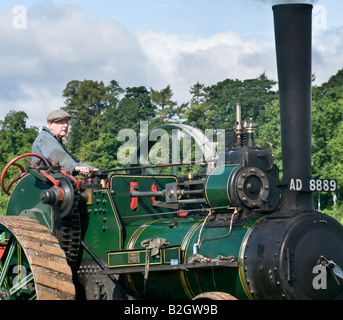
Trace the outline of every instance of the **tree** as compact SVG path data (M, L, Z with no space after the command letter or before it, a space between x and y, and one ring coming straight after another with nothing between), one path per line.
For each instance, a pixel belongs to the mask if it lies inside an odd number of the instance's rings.
M331 89L338 88L343 86L343 69L340 69L335 75L331 76L329 80L319 86L314 86L312 92L313 90L313 97L315 101L319 100L320 99L328 93Z
M111 108L116 108L120 100L120 95L124 93L126 91L120 87L119 83L115 80L111 80L109 85L106 87L107 91L106 93L110 109Z
M68 83L63 93L63 97L66 98L65 105L62 109L69 113L72 117L70 123L71 127L69 137L69 148L74 154L79 154L81 146L99 138L100 132L104 119L104 114L111 104L117 102L116 98L120 91L119 85L115 82L111 82L110 86L106 87L102 81L101 82L89 80L79 81L75 80Z
M38 128L32 126L28 128L26 122L28 118L27 114L23 111L11 111L5 115L4 120L0 120L0 168L14 157L24 153L31 152L32 145L35 139L38 134Z
M330 155L330 162L327 162L324 167L321 178L332 178L337 179L338 187L338 199L341 199L343 188L343 123L342 121L337 129L337 135L328 142L327 145ZM324 173L327 176L323 176Z
M5 115L4 120L0 120L0 171L1 173L7 163L15 157L22 154L31 152L32 145L38 133L38 128L33 126L27 127L26 122L28 118L27 114L23 111L11 111ZM18 168L15 168L7 172L5 179L5 185L8 185L9 181L13 180L19 173ZM0 188L0 212L4 210L7 204L8 199ZM25 161L23 160L21 164L25 167Z
M204 91L205 87L204 84L200 84L198 81L190 90L190 92L192 95L192 97L190 103L191 106L195 106L199 105L205 101L206 97L206 92Z
M117 156L117 151L120 146L120 144L117 139L116 135L109 133L105 133L101 132L97 140L91 141L86 145L82 145L80 152L83 154L87 154L87 162L92 163L95 167L100 168L113 168L118 165Z
M271 102L266 104L265 108L261 114L261 118L263 118L264 122L258 124L256 131L256 141L261 148L263 146L267 148L269 143L273 146L274 160L275 164L279 167L280 171L282 170L282 157L281 134L280 116L279 105L279 100L275 100Z
M151 102L154 109L156 113L156 117L152 124L153 126L157 126L165 123L170 122L178 116L181 110L176 109L177 103L174 101L172 101L173 93L169 85L160 91L157 91L151 88L150 87L151 98Z
M257 78L245 80L244 81L238 80L227 79L209 87L205 87L198 83L192 87L191 92L193 94L191 106L186 113L187 123L191 125L195 124L202 125L207 123L206 128L222 129L226 128L235 122L235 105L238 103L242 105L242 119L248 119L251 117L255 120L264 120L259 118L266 104L277 98L277 93L272 90L276 82L268 79L264 73ZM201 102L197 106L196 102ZM199 127L199 129L206 129Z
M343 116L343 89L341 85L335 87L333 86L329 88L329 84L325 83L323 85L325 94L316 94L317 99L312 105L312 144L313 148L312 150L314 162L315 176L318 177L322 173L322 169L330 162L332 153L328 146L329 141L334 140L338 137L338 129L342 122ZM329 81L329 82L333 80L333 76ZM341 76L339 72L337 76Z
M196 128L204 131L205 129L214 128L216 127L216 110L215 105L207 102L203 102L197 105L194 105L187 110L184 115L187 124Z
M126 88L126 92L124 97L119 103L117 111L117 118L120 119L120 125L119 129L124 129L129 128L139 132L140 121L147 121L152 120L155 116L155 111L153 106L151 102L150 92L143 86L138 87Z
M341 69L326 82L318 86L313 86L312 121L312 175L316 178L330 178L337 179L338 183L338 200L341 200L343 188L342 161L341 153L342 149L343 101L343 69ZM332 195L328 193L323 193L320 198L322 207L328 207L332 201Z

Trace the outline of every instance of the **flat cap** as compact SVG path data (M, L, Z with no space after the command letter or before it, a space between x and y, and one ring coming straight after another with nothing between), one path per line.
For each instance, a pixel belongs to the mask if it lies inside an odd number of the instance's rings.
M49 122L55 122L63 120L70 120L71 116L66 112L62 110L54 110L48 115L47 120Z

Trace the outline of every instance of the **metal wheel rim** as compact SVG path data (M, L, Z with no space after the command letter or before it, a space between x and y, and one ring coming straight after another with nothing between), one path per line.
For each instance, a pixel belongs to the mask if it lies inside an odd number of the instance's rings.
M10 216L0 217L0 231L2 234L2 243L6 239L7 246L0 260L0 298L12 300L71 300L75 299L75 288L72 279L72 273L66 259L64 251L60 247L57 239L51 235L49 229L42 225L37 221L26 217Z

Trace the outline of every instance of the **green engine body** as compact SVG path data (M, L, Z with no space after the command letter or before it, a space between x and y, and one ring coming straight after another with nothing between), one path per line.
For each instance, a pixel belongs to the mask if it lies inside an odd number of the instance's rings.
M191 299L202 293L215 291L226 292L239 299L246 299L249 295L244 287L242 264L240 260L245 239L256 222L265 216L260 214L255 215L245 223L237 223L233 221L234 211L226 208L219 216L215 214L204 223L211 210L205 209L177 210L158 206L154 202L164 203L166 197L131 197L130 190L134 181L141 192L150 192L153 185L159 190L165 190L167 185L177 184L177 178L173 176L145 176L126 174L117 174L109 175L100 182L98 178L83 180L79 191L73 190L74 194L67 201L73 201L71 212L61 218L59 209L49 204L44 204L41 199L41 193L52 188L51 183L38 169L32 168L26 176L21 180L13 191L8 204L6 215L27 216L37 220L50 229L52 234L56 235L65 251L77 278L77 286L80 297L93 298L97 293L108 298L121 296L120 292L116 295L109 291L115 290L116 284L107 286L109 274L115 275L119 282L135 297L141 299ZM142 241L154 239L167 241L157 249L158 254L152 255L152 250L142 246ZM217 182L223 185L222 192L227 192L227 185L230 174L236 166L228 166L224 171L225 180ZM56 179L67 179L57 170L49 173ZM94 261L94 255L107 268L103 271ZM212 194L214 181L208 180L208 194ZM188 262L195 253L207 261L197 259ZM97 288L94 284L93 279L98 279L103 285ZM229 197L224 205L229 208L231 204ZM136 208L132 203L136 200ZM212 199L216 195L208 196Z

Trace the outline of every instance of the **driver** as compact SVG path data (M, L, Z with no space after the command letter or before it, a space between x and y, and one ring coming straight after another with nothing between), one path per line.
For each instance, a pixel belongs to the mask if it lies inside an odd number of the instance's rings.
M68 113L62 110L55 110L48 115L47 122L48 122L47 127L44 126L42 130L35 140L32 146L32 152L41 155L50 166L53 162L59 165L65 170L73 173L77 172L84 175L89 175L90 172L99 171L92 166L82 162L75 158L66 148L63 143L68 132L69 125L69 121L71 117Z

